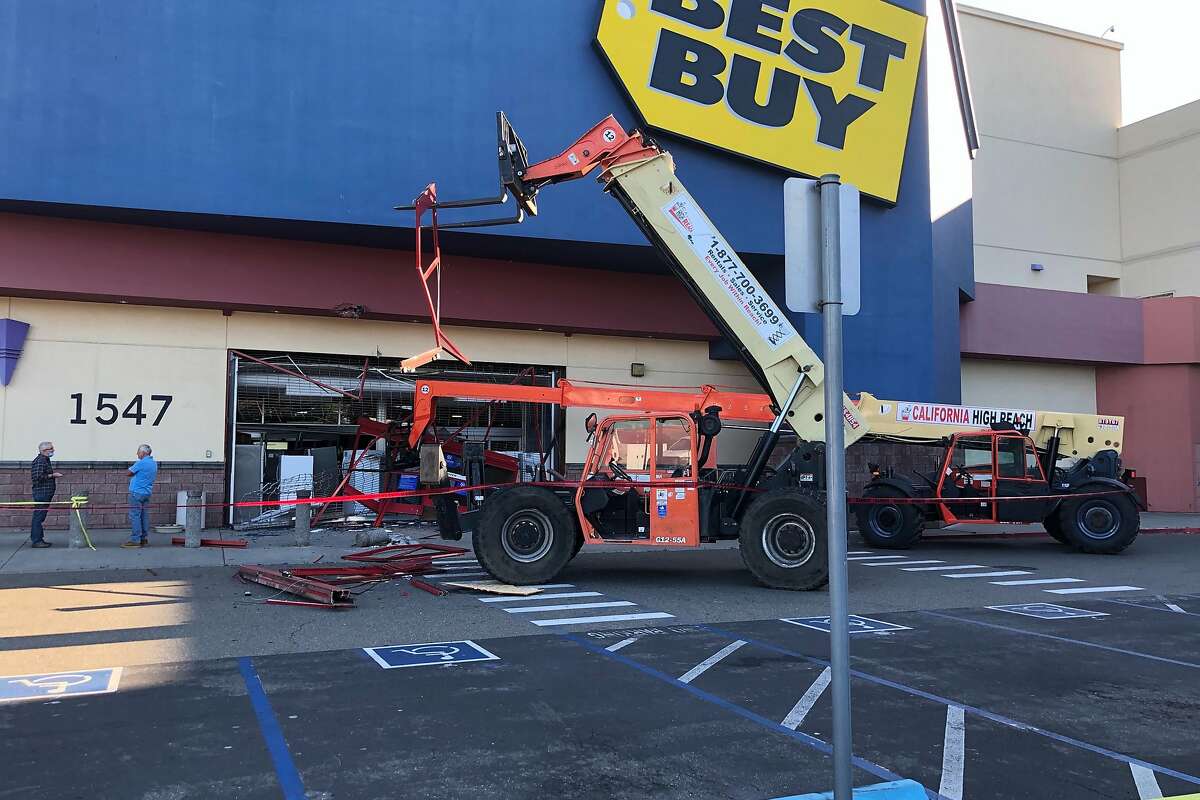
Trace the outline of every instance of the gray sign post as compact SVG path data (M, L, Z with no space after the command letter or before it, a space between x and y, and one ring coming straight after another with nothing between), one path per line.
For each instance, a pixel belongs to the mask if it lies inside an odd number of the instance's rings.
M843 393L843 358L842 315L857 313L859 305L859 192L855 187L842 184L838 175L825 175L817 182L789 179L785 186L785 221L787 304L794 311L821 311L823 321L825 370L824 374L827 522L831 652L831 689L833 709L834 800L852 800L852 740L849 653L846 478L843 416L841 412Z

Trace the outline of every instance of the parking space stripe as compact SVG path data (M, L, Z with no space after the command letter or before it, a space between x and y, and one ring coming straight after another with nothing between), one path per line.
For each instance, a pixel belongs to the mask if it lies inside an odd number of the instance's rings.
M632 620L673 618L674 615L663 612L643 612L639 613L610 615L542 620L530 620L533 624L541 627L558 625L577 624L588 624Z
M963 790L963 778L965 755L965 712L961 706L949 705L947 709L944 738L942 772L939 793L949 800L962 800Z
M902 571L935 571L946 570L969 569L983 569L988 567L985 565L956 565L925 567L904 567Z
M950 578L970 578L993 577L1004 577L1018 575L1027 575L1033 573L1023 570L1008 570L1010 571L979 572L952 574L945 574L941 577Z
M558 593L497 597L479 598L480 602L487 603L539 600L573 598L580 597L594 597L601 596L601 593L593 591L579 592Z
M848 557L846 561L885 560L907 559L907 556L887 555L873 555L865 556L858 556Z
M1187 614L1188 612L1181 607L1173 603L1164 600L1163 602L1167 609L1174 613Z
M870 554L875 551L848 551L847 554L851 556L856 555L865 555Z
M1006 631L1026 636L1048 639L1111 652L1143 658L1150 660L1191 668L1200 669L1200 664L1158 656L1142 652L1040 632L1026 630L1000 624L962 617L935 611L919 611L915 613L968 624Z
M786 735L826 755L832 755L832 746L824 741L804 733L786 728L779 724L750 710L701 689L690 683L683 683L667 674L617 653L609 652L573 634L566 634L565 638L569 639L587 650L623 664L654 678L682 689L697 698L724 709L766 728ZM858 756L852 756L853 765L885 781L901 780L900 776L881 766Z
M792 730L796 730L819 699L831 681L831 667L826 667L782 721L781 725Z
M1123 591L1144 591L1143 587L1129 586L1105 586L1103 587L1080 587L1060 589L1048 589L1043 591L1056 594L1080 594Z
M302 779L291 756L277 719L258 675L249 657L243 657L238 660L239 668L246 687L248 696L257 719L279 782L285 800L306 800L306 794Z
M742 640L737 640L723 648L716 653L701 662L679 677L679 682L687 684L702 674L714 665L747 643Z
M939 560L919 560L917 561L909 561L897 562L893 561L883 562L874 562L865 564L865 566L907 566L917 564L942 564L946 562Z
M604 601L606 602L574 603L516 607L518 608L502 607L503 611L513 614L569 610L636 606L634 602L626 601Z
M610 646L605 648L606 651L611 652L615 652L637 641L636 637L625 639Z
M851 669L850 673L854 677L944 705L959 705L966 711L1002 725L1038 735L1128 764L1136 764L1195 785L1200 785L1200 777L1149 762L1096 745L1010 718L992 711L962 703L929 692L856 669ZM750 644L775 653L822 666L830 666L828 661L811 656L758 639L745 639ZM709 625L698 625L702 629L724 637L735 638L737 634Z
M1072 583L1083 582L1083 579L1073 578L1060 578L1044 579L1031 579L1004 581L992 581L993 585L1012 586L1037 585L1064 583Z
M1163 797L1162 792L1154 772L1137 764L1130 764L1130 769L1138 794L1139 800L1158 800Z

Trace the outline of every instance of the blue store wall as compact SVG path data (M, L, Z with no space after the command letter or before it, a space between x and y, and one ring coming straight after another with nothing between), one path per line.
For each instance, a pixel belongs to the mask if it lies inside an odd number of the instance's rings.
M495 192L494 111L505 109L536 159L556 153L604 115L614 111L626 126L636 125L635 113L592 45L599 0L344 0L268 0L221 3L156 0L86 3L63 0L10 0L0 5L0 196L6 199L364 225L404 225L391 206L409 200L430 180L437 179L442 197L487 195ZM970 227L962 244L943 244L939 250L960 255L935 267L933 230L930 222L926 117L922 77L897 207L869 203L863 214L863 312L847 322L847 387L895 398L958 400L958 305L944 301L950 284L970 282ZM782 298L782 172L660 135L676 157L680 176L738 250L769 256L754 262L766 283ZM587 180L545 191L539 217L519 227L491 229L491 234L530 237L528 259L538 258L538 238L643 246L644 240L622 211ZM797 317L803 331L819 348L818 323ZM923 12L924 0L897 0L903 6Z

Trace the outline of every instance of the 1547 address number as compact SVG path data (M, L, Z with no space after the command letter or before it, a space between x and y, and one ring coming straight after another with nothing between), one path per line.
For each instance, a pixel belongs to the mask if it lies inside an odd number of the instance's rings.
M125 406L123 411L119 411L120 403L117 393L97 393L95 410L100 413L93 417L94 421L102 425L112 425L121 419L133 420L136 425L140 425L151 415L144 411L143 394L136 394ZM150 402L160 404L150 426L158 426L162 421L173 400L173 395L150 395ZM75 404L75 412L69 424L78 425L87 424L88 420L84 416L84 393L75 393L70 396Z

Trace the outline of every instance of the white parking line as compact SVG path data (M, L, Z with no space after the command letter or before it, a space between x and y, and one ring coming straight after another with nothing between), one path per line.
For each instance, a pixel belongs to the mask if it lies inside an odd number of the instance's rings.
M628 601L606 601L604 602L582 603L516 607L516 608L505 607L501 609L508 613L532 613L542 611L557 611L579 609L586 609L635 606L635 603Z
M991 583L995 585L1010 586L1037 585L1063 583L1073 583L1084 582L1084 579L1072 578L1062 578L1046 579L1030 579L1003 581L992 581Z
M948 705L945 726L942 771L939 794L950 800L962 800L965 747L965 716L963 707Z
M907 556L887 555L875 555L871 556L860 556L848 557L846 561L882 560L907 559Z
M848 551L846 554L851 556L856 555L866 555L870 554L875 551Z
M1025 575L1032 574L1031 572L1022 570L1009 570L1007 571L983 572L979 572L952 574L945 574L941 577L952 578L969 578L992 577L1004 577L1018 575Z
M717 663L747 643L746 641L738 640L723 648L698 664L679 677L678 680L683 683L689 683Z
M1124 591L1144 591L1143 587L1129 586L1107 586L1103 587L1083 587L1056 589L1047 589L1042 591L1057 594L1079 594L1109 592Z
M831 680L831 667L826 667L792 709L779 724L792 730L796 730L821 696Z
M637 641L637 637L625 639L610 646L604 649L610 652L615 652Z
M1156 595L1155 598L1164 604L1167 609L1175 613L1187 614L1188 612L1181 607L1167 600L1165 596L1160 595Z
M918 564L942 564L946 562L939 560L918 560L916 561L910 561L898 562L894 561L882 562L874 562L865 564L865 566L906 566Z
M436 565L455 564L468 564L473 565L478 564L478 560L473 558L471 559L458 559L450 560L436 559L432 562Z
M903 571L922 571L945 570L987 568L987 565L969 565L953 565L929 567L923 567L903 568Z
M673 618L674 615L663 612L644 612L629 614L607 615L558 619L538 620L531 620L536 626L547 626L577 624L590 624L595 623L647 619L654 619Z
M1157 800L1163 797L1162 791L1158 783L1154 771L1140 765L1130 763L1130 769L1138 794L1139 800Z
M489 603L538 600L574 598L579 597L594 597L601 596L600 592L591 591L589 592L578 592L560 593L540 594L520 596L513 596L480 598L480 602Z

